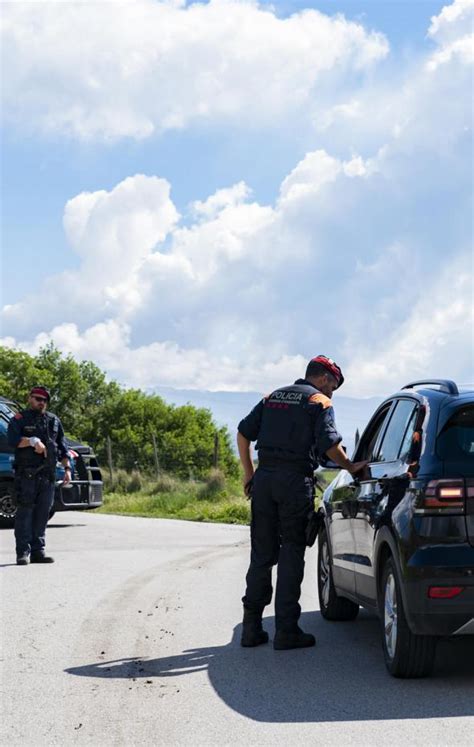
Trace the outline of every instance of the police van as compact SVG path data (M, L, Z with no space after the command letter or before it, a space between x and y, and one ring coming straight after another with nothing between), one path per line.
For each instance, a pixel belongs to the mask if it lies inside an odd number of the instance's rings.
M61 486L65 471L59 461L56 468L56 486L54 503L49 518L57 511L93 509L103 505L103 484L101 472L95 455L90 447L71 440L66 437L65 441L68 448L71 467L71 481L69 485ZM16 402L0 396L0 526L13 526L16 512L14 473L13 465L14 459L14 449L9 446L7 439L8 422L21 409Z

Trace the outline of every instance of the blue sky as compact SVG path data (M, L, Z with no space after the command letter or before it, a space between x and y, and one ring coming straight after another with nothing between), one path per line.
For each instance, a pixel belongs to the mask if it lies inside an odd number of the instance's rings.
M255 3L220 0L202 6L141 0L124 5L113 2L99 4L11 3L5 16L2 156L4 269L2 334L4 344L33 351L50 339L79 358L91 358L124 383L142 386L245 390L265 389L299 374L306 358L320 351L331 355L353 375L346 392L354 396L380 395L406 378L436 374L472 381L472 232L470 226L472 127L470 106L472 1L316 2Z

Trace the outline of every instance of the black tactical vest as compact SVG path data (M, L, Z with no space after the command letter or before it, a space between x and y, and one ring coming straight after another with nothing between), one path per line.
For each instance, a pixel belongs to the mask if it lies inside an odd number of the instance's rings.
M31 437L36 436L45 444L47 451L47 459L41 454L37 454L33 447L15 448L15 470L20 471L23 469L37 469L43 466L47 472L54 475L57 457L57 450L56 441L58 430L58 420L56 416L51 413L37 413L29 409L22 411L22 437Z
M293 465L309 475L315 467L314 446L314 407L309 406L309 400L312 395L318 394L319 390L304 380L300 380L295 384L277 389L270 396L265 399L259 433L256 446L259 452L259 465L266 466Z

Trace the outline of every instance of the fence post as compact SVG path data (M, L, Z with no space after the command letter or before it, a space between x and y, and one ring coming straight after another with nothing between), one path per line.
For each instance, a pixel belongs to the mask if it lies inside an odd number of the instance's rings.
M154 433L151 433L152 437L154 454L155 468L156 474L156 478L159 479L160 469L159 462L157 445L156 441L156 437Z
M217 431L215 433L214 439L214 443L213 464L213 468L217 468L218 464L219 452L219 435Z
M110 436L107 436L107 457L111 483L113 483L113 472L112 451L112 445L111 441Z

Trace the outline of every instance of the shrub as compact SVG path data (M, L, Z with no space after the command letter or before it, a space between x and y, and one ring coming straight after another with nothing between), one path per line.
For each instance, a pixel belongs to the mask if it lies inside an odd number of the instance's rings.
M198 500L212 500L224 496L226 489L226 476L218 469L212 469L205 480L198 494Z

